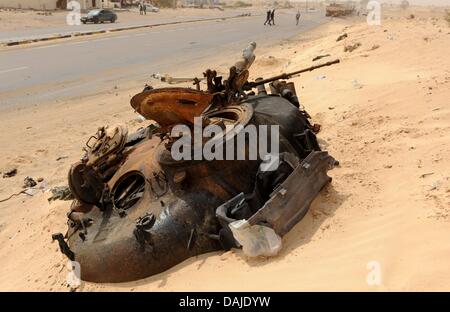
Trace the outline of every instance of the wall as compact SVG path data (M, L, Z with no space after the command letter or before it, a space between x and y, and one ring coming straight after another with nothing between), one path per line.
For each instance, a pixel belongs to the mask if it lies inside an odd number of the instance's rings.
M56 4L58 0L0 0L0 8L19 8L26 9L53 10L57 8ZM111 7L114 5L108 1L110 0L96 0L95 3L97 8L104 8ZM93 0L76 0L80 3L81 9L88 9L93 8ZM67 0L68 3L71 0Z
M30 9L51 10L56 9L56 4L57 0L0 0L0 7L15 8Z

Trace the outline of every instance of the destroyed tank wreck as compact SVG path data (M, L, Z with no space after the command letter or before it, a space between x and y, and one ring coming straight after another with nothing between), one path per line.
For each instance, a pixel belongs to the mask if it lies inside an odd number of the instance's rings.
M75 198L68 213L68 230L66 234L54 234L53 239L58 240L61 251L70 259L80 263L81 280L97 282L122 282L136 280L163 272L190 257L209 252L242 247L248 255L275 255L281 247L281 237L303 218L314 198L331 179L326 173L338 163L327 152L320 149L316 136L321 126L310 123L310 116L300 104L293 83L285 81L303 72L338 63L338 60L291 73L249 82L249 69L255 58L254 51L256 44L252 43L244 51L242 59L230 68L229 76L225 81L212 70L204 72L207 90L200 90L200 79L194 79L195 89L174 87L155 89L149 86L131 99L131 106L141 115L154 123L130 135L124 126L103 127L87 141L83 158L71 167L68 177L69 186ZM257 148L245 128L255 125L257 139L262 146L261 137L268 138L267 151L276 149L276 153L254 153ZM212 150L217 156L221 146L229 154L208 160L202 153L213 140L216 144ZM200 143L179 145L181 138L196 138L197 121L201 120ZM208 126L214 126L215 135L201 136ZM177 144L180 152L194 156L180 159L175 151ZM181 125L185 135L175 129ZM267 93L267 84L272 92Z

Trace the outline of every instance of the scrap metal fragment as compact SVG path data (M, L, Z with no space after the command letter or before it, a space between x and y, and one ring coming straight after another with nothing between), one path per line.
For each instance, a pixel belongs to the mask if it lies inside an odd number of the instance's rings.
M13 168L8 170L4 173L3 174L3 178L7 178L12 177L16 175L18 171L16 168Z
M262 208L249 218L248 223L251 225L262 223L269 223L278 235L283 236L306 214L313 199L317 196L320 191L331 179L327 174L328 170L334 167L335 161L333 157L329 156L327 152L321 151L315 151L310 153L282 184L273 191L270 198Z
M75 259L75 254L72 252L67 243L64 239L64 237L62 233L57 233L52 235L52 241L53 241L57 240L59 245L60 251L65 255L72 261L76 260Z
M49 203L55 200L64 200L62 201L70 200L74 199L73 195L69 187L67 186L56 186L52 188L51 187L50 191L52 194L52 196L48 198L48 201Z

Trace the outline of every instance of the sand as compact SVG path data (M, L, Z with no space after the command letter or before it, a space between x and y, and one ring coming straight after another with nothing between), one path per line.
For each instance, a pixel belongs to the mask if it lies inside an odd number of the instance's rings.
M316 122L321 123L320 142L342 165L329 173L334 180L315 200L308 215L283 238L283 250L274 258L249 259L239 250L212 253L191 258L161 274L135 282L119 284L103 284L83 283L77 291L137 291L326 290L399 291L422 290L450 290L450 165L450 54L450 28L443 16L443 10L411 8L407 11L385 12L381 26L368 26L361 18L337 19L315 30L283 43L269 50L258 50L258 60L252 69L253 78L297 69L340 57L342 64L308 73L294 80L301 101ZM141 89L135 86L127 89L111 89L108 93L87 98L2 112L0 122L2 154L0 158L0 172L9 167L16 167L19 173L13 178L0 179L0 199L20 190L25 176L43 177L48 186L64 185L69 165L81 158L84 141L101 125L123 122L133 129L146 124L138 122L128 103L130 96ZM64 231L69 202L58 201L51 204L47 202L48 192L32 196L20 195L0 204L0 290L68 291L66 260L59 252L57 244L51 242L51 233ZM358 42L362 45L352 52L344 52L344 46ZM332 55L314 63L312 58L324 54ZM336 38L345 32L349 35L345 40L336 43ZM238 50L235 55L226 55L225 61L239 56ZM223 72L229 64L224 62L219 64Z

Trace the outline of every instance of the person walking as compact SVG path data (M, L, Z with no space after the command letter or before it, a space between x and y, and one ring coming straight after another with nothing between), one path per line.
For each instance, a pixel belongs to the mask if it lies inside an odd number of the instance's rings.
M300 17L301 15L299 9L296 15L296 24L298 27Z
M143 10L145 16L146 14L146 5L144 2L143 6Z
M139 11L140 15L143 15L143 6L141 1L139 4Z
M269 23L269 25L275 25L274 16L275 18L275 9L273 9L271 13L271 19L270 17L271 21L272 24Z
M266 15L267 13L266 20L264 23L265 26L268 22L269 25L271 25L271 10L267 10Z

